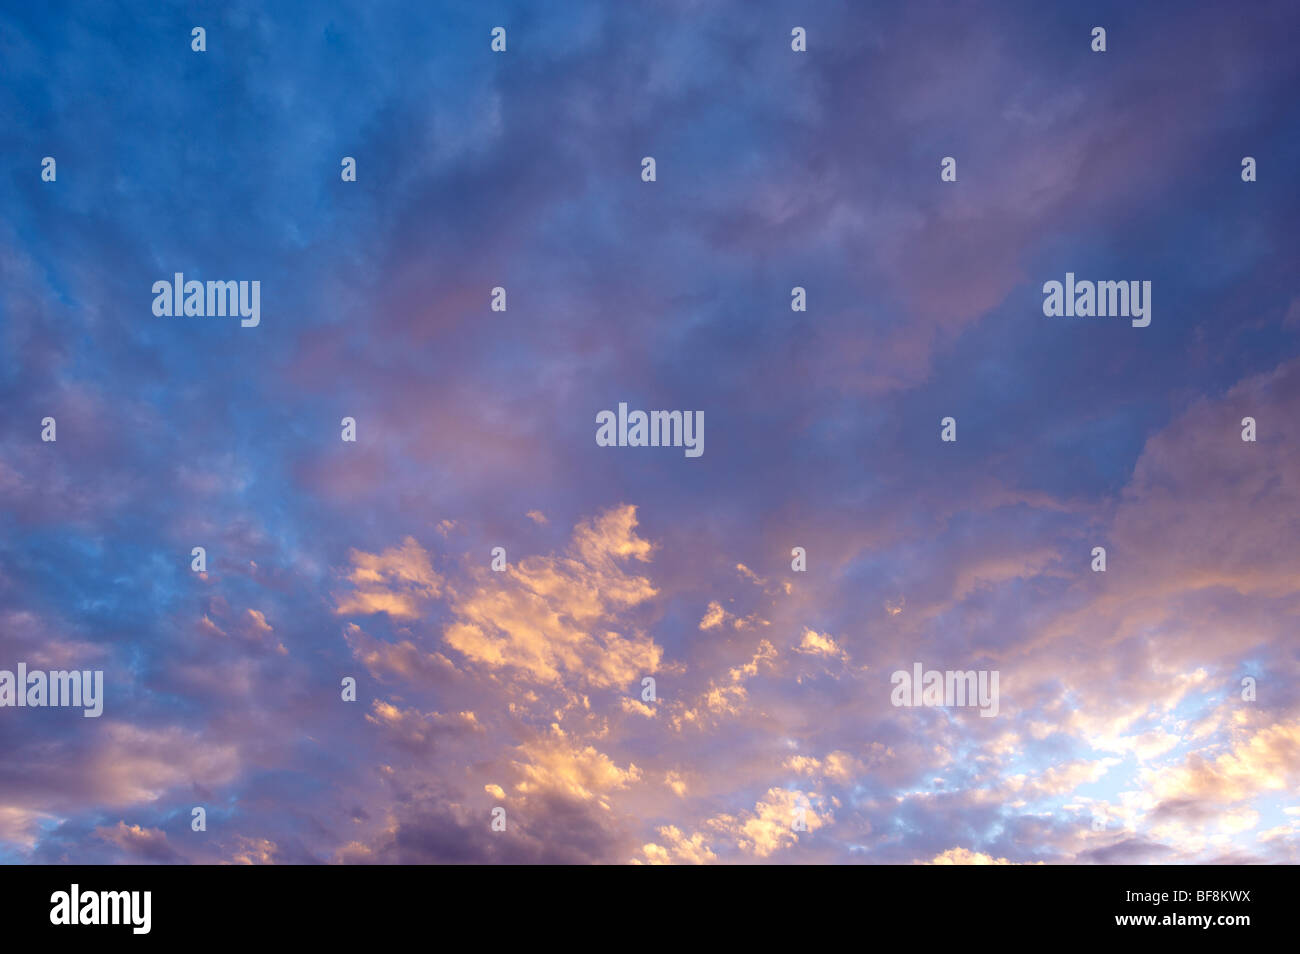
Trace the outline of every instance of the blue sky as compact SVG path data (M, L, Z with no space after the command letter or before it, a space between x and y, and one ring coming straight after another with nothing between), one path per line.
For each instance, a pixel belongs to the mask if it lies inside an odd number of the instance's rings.
M1294 4L1125 4L564 4L224 4L22 8L0 14L0 667L103 669L107 694L101 719L58 708L0 710L0 856L9 861L307 862L1294 862L1300 744L1294 644L1300 487L1300 314ZM889 674L919 661L936 670L999 670L1000 714L891 707ZM1043 317L1043 286L1065 277L1152 282L1152 323ZM595 414L618 407L703 410L706 452L595 445ZM154 316L151 286L177 272L198 280L259 280L262 322ZM786 816L802 804L814 820L796 834ZM1090 571L1092 547L1107 547L1107 573ZM957 182L939 181L942 157L957 158ZM206 547L207 573L191 572L191 547ZM1107 52L1090 50L1092 27L1107 28ZM958 420L955 444L938 439L945 416ZM358 441L340 441L342 417L357 420ZM807 289L807 312L790 310L792 287ZM357 181L340 180L341 157L356 158ZM1242 417L1258 421L1258 441L1240 440ZM1242 157L1257 159L1258 181L1242 182ZM491 808L506 808L507 831L489 829ZM490 50L493 27L507 28L507 51Z

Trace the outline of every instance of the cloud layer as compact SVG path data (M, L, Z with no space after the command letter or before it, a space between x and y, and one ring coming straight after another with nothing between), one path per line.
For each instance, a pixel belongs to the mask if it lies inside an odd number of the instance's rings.
M396 14L359 4L68 13L43 7L0 13L0 156L0 669L103 669L107 700L99 720L69 709L0 708L0 859L10 862L279 863L1295 863L1300 832L1300 698L1294 642L1300 599L1300 288L1297 279L1295 4L1102 5L1086 14L1008 0L980 10L930 2L874 6L662 3L437 4ZM1154 283L1152 324L1043 318L1040 286L1067 273ZM262 324L153 316L150 285L174 274L262 281ZM709 420L707 452L595 446L595 413L624 401L632 408L699 408ZM891 673L924 669L1000 673L999 710L892 705ZM209 32L206 54L188 47L196 17ZM1088 49L1095 24L1108 27L1108 52ZM943 417L958 419L958 442L938 440ZM957 182L939 181L942 157L958 159ZM1242 156L1258 159L1258 182L1240 180ZM40 181L42 156L57 157L57 181ZM507 53L488 46L496 25L508 27ZM807 29L808 52L790 50L792 27ZM357 182L340 180L341 157L357 159ZM57 442L40 440L42 418L57 418ZM808 311L790 310L792 287L806 288ZM341 418L355 418L358 441L340 441ZM640 181L645 155L657 158L657 182Z

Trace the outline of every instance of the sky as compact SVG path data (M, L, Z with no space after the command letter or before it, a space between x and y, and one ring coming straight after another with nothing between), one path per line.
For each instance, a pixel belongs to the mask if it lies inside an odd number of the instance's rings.
M68 707L0 707L0 861L15 863L1189 864L1300 861L1300 252L1298 7L1293 2L1218 3L489 2L9 4L0 21L0 669L103 671L103 715ZM705 450L597 445L596 414L619 407L703 412ZM1043 284L1077 279L1151 282L1150 319L1045 317ZM261 321L154 314L154 282L259 281ZM997 672L998 706L895 705L894 672Z

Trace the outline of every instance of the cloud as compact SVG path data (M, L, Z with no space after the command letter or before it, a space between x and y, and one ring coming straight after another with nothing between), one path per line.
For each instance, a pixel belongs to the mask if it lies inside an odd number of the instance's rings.
M717 628L725 621L728 615L721 605L716 601L710 601L704 617L700 618L699 629L706 630Z
M1230 750L1213 758L1194 752L1180 765L1150 770L1144 773L1145 787L1157 800L1182 799L1201 800L1223 805L1244 800L1263 792L1290 789L1300 777L1300 722L1274 724L1253 733L1234 744Z
M802 638L796 650L802 653L840 659L847 662L849 654L837 645L833 637L828 634L820 634L807 627L803 633Z
M20 846L27 851L33 848L37 842L41 824L54 820L53 815L35 809L14 805L0 805L0 841Z
M1016 863L1004 858L995 858L987 854L960 847L954 847L943 852L923 864L932 865L1011 865Z
M822 795L796 790L772 788L755 805L753 811L742 811L737 816L721 815L709 819L708 825L733 840L740 849L758 858L764 858L798 841L800 832L794 826L801 821L809 833L817 831L832 819L824 809Z
M372 712L366 715L366 720L380 728L401 747L414 752L425 752L432 749L442 738L465 735L481 729L474 712L468 710L453 714L421 713L413 708L402 709L376 698L372 703Z
M537 792L556 792L585 801L595 800L607 809L610 804L601 797L607 793L624 788L640 779L642 773L634 763L622 770L613 761L590 745L582 746L573 743L558 725L553 725L547 735L518 747L519 758L515 763L522 779L514 788L526 795Z
M117 846L123 853L140 862L153 863L177 863L185 860L183 856L174 850L168 842L166 833L156 828L146 829L136 825L128 825L123 821L119 821L115 827L100 827L95 829L94 834L98 837Z
M642 851L648 864L659 865L678 863L699 865L716 862L717 856L705 842L705 836L699 832L695 832L688 838L675 825L658 828L658 835L665 840L667 844L648 843L642 847Z
M478 569L469 588L457 592L451 606L455 619L444 631L445 643L473 664L511 671L538 683L557 683L566 678L595 687L623 687L658 669L663 650L629 623L613 630L615 616L654 597L657 592L647 577L629 574L623 566L628 560L649 561L653 546L636 534L635 507L623 505L578 525L565 554L527 557L498 575Z
M262 838L253 838L242 836L236 836L237 847L230 857L229 863L243 865L264 865L276 863L279 849L275 842Z
M385 613L397 619L417 619L428 602L440 597L443 579L432 568L429 555L412 537L407 537L400 548L390 548L377 555L355 550L350 553L353 567L346 579L355 587L351 592L339 598L336 612L340 615L366 615Z

